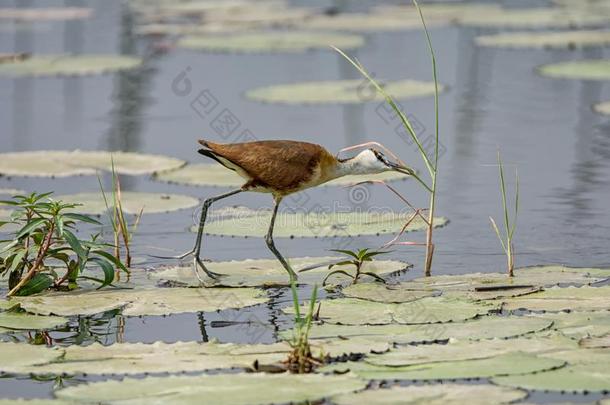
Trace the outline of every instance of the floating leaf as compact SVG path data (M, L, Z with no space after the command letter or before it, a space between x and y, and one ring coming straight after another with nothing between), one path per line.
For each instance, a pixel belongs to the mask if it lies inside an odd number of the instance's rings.
M604 115L610 115L610 101L606 101L606 102L599 103L594 105L593 109L598 113Z
M461 16L457 19L458 25L497 28L569 28L578 27L601 26L607 24L610 20L608 15L577 10L567 10L563 9L542 7L543 8L507 8L495 10L489 10L488 12L468 13Z
M33 315L25 313L5 312L0 312L0 328L15 330L32 330L51 329L65 324L69 321L63 317Z
M426 297L416 301L399 304L390 304L350 298L342 298L322 301L318 317L326 323L332 323L348 325L381 325L394 323L405 324L429 324L460 321L470 319L480 315L485 315L492 311L499 309L500 305L494 305L487 303L479 303L456 299L440 297ZM283 311L291 313L295 310L291 306Z
M498 355L493 357L467 360L445 361L439 362L396 367L380 366L362 362L339 363L321 368L320 372L329 372L333 371L340 372L348 370L363 378L368 379L433 380L473 378L488 378L496 376L533 373L553 369L565 365L564 361L540 357L526 353L515 352Z
M588 336L602 336L610 333L610 311L588 312L580 312L572 311L568 313L565 312L555 313L533 314L528 316L535 318L541 318L553 321L553 328L558 330L565 335L575 339L579 339Z
M356 391L365 387L367 382L349 375L335 376L309 374L305 375L289 374L271 374L256 373L252 374L228 374L169 377L128 378L121 381L106 381L79 385L56 391L56 397L67 400L94 402L111 402L132 403L144 401L148 404L165 404L169 403L198 404L205 398L206 405L225 405L229 403L233 405L312 402L330 396Z
M558 369L530 375L516 375L496 378L492 379L495 384L532 390L539 390L582 393L599 392L607 392L610 388L610 370L607 363L571 365Z
M294 32L277 31L273 32L248 33L229 35L215 35L187 36L180 39L177 44L180 47L201 50L223 52L242 52L246 53L267 52L301 52L312 49L320 49L329 50L331 44L342 49L352 49L360 47L364 44L364 38L357 35L319 32Z
M45 21L68 20L89 18L93 11L91 8L67 7L31 8L0 8L0 20L31 21Z
M210 280L210 285L238 287L283 286L290 284L285 268L275 259L250 259L241 261L213 262L206 264L210 270L223 275L219 280ZM321 264L319 267L299 274L298 284L320 284L329 272L328 263L338 261L337 257L307 257L290 259L291 266L297 271L303 268L314 265ZM185 267L173 267L151 273L150 278L158 280L167 280L188 286L197 286L201 285L194 272L194 267L190 265ZM398 261L380 260L365 263L362 270L384 276L406 270L411 265ZM354 272L353 266L336 266L332 269L342 269L348 272ZM335 279L332 275L330 280Z
M17 195L21 195L25 194L25 191L19 189L7 188L0 188L0 195L10 195L8 196Z
M579 345L584 348L610 348L610 334L604 336L598 337L588 337L584 338L579 341Z
M0 357L2 361L0 364L0 371L5 372L11 372L12 369L38 365L47 363L60 359L64 354L64 350L57 348L48 348L44 346L33 345L21 343L4 342L0 342Z
M593 59L589 60L570 61L546 65L544 65L538 68L539 73L546 77L569 79L590 80L610 80L610 60L606 59Z
M541 336L521 337L508 340L504 339L492 339L479 341L459 340L451 340L446 344L412 345L400 346L387 353L376 355L370 355L365 358L365 362L375 365L396 367L439 362L478 359L487 358L511 352L522 352L543 355L554 352L577 349L577 343L570 339L559 334L555 334L547 336Z
M340 80L336 81L326 81L306 82L277 85L250 90L246 93L246 97L252 100L273 103L298 104L358 103L384 100L384 96L371 87L364 84L362 80ZM434 83L411 80L400 80L384 83L384 90L396 100L400 100L424 96L434 95ZM439 86L439 91L444 90L443 86Z
M561 311L565 310L580 311L608 310L608 298L610 295L610 286L600 287L585 287L552 288L533 294L521 297L517 297L505 300L503 305L503 309L508 310L526 309L540 311Z
M47 55L45 56L33 56L23 61L4 63L0 64L0 75L23 76L77 76L101 74L136 68L141 65L142 60L135 57L120 55L80 55L76 56L60 55Z
M548 329L553 325L553 321L541 318L517 317L505 317L487 316L465 322L459 322L438 324L406 325L393 324L389 325L337 325L331 324L313 325L310 335L311 338L353 337L362 336L388 342L403 344L440 341L450 339L467 339L474 340L498 338L511 338ZM283 333L282 337L287 338L291 336L287 333Z
M121 191L121 205L125 213L136 215L142 211L146 214L167 212L194 207L199 204L199 199L184 195L155 193ZM74 209L80 213L95 215L101 215L108 211L101 192L92 192L58 196L56 198L68 203L72 203L83 204ZM111 200L108 204L112 204Z
M274 237L342 237L366 235L378 235L399 232L411 213L371 212L354 212L314 212L278 213L275 223ZM271 216L271 211L245 211L241 210L234 215L219 215L212 212L211 217L220 217L205 224L205 234L212 235L243 236L263 237L267 232ZM412 222L407 231L418 231L426 229L427 225L418 217ZM433 220L436 227L444 226L449 220L442 217L438 217ZM195 232L198 227L194 227L190 229Z
M65 316L82 315L89 315L123 307L122 315L129 316L160 315L200 311L209 312L232 308L240 308L265 303L268 299L262 296L259 290L244 288L187 289L183 288L158 288L156 289L82 291L67 294L49 294L32 297L19 297L15 299L26 311L39 314L52 314Z
M155 172L176 169L182 166L186 162L174 158L158 155L151 155L128 152L88 151L80 151L36 151L4 153L0 154L0 174L11 176L61 177L77 175L95 175L97 170L111 171L111 156L114 161L115 171L119 174L136 175L149 174Z
M199 186L241 187L245 182L243 178L233 171L226 168L218 164L211 164L203 163L201 164L190 164L176 170L161 172L154 175L156 180L172 183ZM409 176L393 171L389 171L373 175L351 175L342 177L323 184L322 186L342 186L359 183L364 181L381 180L386 182L409 179Z
M592 30L581 30L583 31L547 32L519 32L490 35L477 37L476 42L478 45L490 47L511 48L519 49L522 48L569 48L601 46L605 46L610 45L610 31Z
M416 13L407 14L373 13L339 13L335 15L319 15L309 18L298 24L298 27L310 30L336 30L360 32L398 31L416 29L421 29L421 21L419 17ZM426 18L426 25L429 27L437 27L451 24L450 18Z
M407 403L411 405L461 405L465 403L473 405L506 404L520 401L527 397L527 393L521 390L489 385L480 385L437 384L433 385L424 385L396 386L386 389L367 390L338 396L332 398L332 403L338 405L403 405Z
M404 303L418 300L422 298L438 295L436 291L432 290L413 290L399 284L390 285L373 283L361 283L350 285L342 290L343 295L349 297L378 302L391 303Z

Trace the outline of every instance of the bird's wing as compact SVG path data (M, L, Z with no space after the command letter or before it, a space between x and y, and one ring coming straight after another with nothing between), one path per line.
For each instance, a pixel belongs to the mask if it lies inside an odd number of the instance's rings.
M201 140L199 142L214 154L228 160L241 168L252 177L254 185L266 187L279 191L289 191L295 189L301 184L310 180L314 172L322 160L335 159L322 146L310 143L293 141L260 141L244 143L222 144Z

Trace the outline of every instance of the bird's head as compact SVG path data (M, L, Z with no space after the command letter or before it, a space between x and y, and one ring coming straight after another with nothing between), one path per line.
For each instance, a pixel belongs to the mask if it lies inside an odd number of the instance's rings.
M413 175L413 169L391 161L380 151L372 148L363 151L351 159L351 165L355 174L375 174L387 171L397 171L409 175Z

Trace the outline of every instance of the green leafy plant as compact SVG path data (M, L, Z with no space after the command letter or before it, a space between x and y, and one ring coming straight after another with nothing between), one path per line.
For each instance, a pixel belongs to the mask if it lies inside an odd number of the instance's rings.
M325 284L329 277L334 274L343 274L351 278L354 284L357 283L362 275L367 275L385 284L385 280L377 274L370 272L362 271L362 268L365 262L372 261L374 256L390 253L387 251L372 251L368 248L360 249L356 251L337 249L332 249L331 251L344 254L349 258L327 266L329 270L335 266L350 265L355 266L356 274L352 275L341 269L330 272L323 280L323 287Z
M495 221L491 216L489 217L493 228L501 244L507 259L507 270L509 277L514 277L514 260L515 252L513 242L513 237L516 226L519 207L519 179L517 170L515 170L515 190L514 217L512 223L512 225L509 217L509 208L507 202L505 179L502 160L501 158L499 150L497 156L499 171L501 196L504 216L504 224L505 232L503 237Z
M54 200L49 197L52 193L37 194L33 193L29 195L18 195L7 201L0 201L2 205L12 206L14 210L9 221L1 222L0 226L10 223L18 227L11 240L3 241L6 245L0 251L3 258L0 264L0 275L9 274L9 289L8 296L34 294L52 287L58 288L66 283L69 289L76 289L78 278L87 279L100 283L100 288L109 285L114 281L115 268L128 271L122 263L106 251L111 245L98 241L99 235L92 235L89 240L81 240L76 235L78 222L101 225L98 221L88 216L72 212L80 204L69 204ZM88 264L99 267L105 275L103 279L81 275ZM59 275L60 270L65 270L63 275Z
M311 372L317 366L323 364L324 360L316 358L312 355L309 339L309 335L314 317L315 306L317 298L317 285L314 286L311 297L309 302L307 314L303 317L301 314L296 283L293 279L291 282L291 289L295 314L293 336L289 343L291 346L292 350L288 358L285 362L289 371L300 374Z
M412 1L417 10L421 19L431 59L433 76L435 87L435 139L433 156L429 157L407 116L398 106L394 100L384 89L383 85L377 82L368 72L359 61L349 56L339 49L333 48L353 65L376 89L385 99L400 119L402 124L414 142L418 149L421 158L426 167L430 179L428 183L413 172L412 175L429 194L429 206L427 210L427 218L422 217L425 222L427 227L425 244L426 248L424 271L426 276L430 276L434 251L433 237L434 221L434 216L436 205L436 199L439 153L439 105L438 101L439 87L438 83L436 59L423 14L416 0Z
M130 248L133 237L136 231L143 213L144 208L142 208L136 217L135 221L131 228L128 226L122 206L120 180L115 168L113 159L111 156L112 180L112 204L110 204L103 188L101 179L98 174L98 181L100 189L106 208L109 213L110 222L113 230L114 244L114 255L117 260L121 262L121 240L123 244L125 252L125 264L129 269L131 266L131 250Z

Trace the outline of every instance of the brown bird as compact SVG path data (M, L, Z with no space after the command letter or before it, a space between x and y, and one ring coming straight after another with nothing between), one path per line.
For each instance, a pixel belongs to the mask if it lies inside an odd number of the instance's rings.
M198 150L199 153L212 159L243 177L245 181L244 185L238 189L207 199L203 203L198 231L195 244L192 250L172 258L181 259L193 254L197 277L202 281L198 273L199 266L210 278L216 278L220 275L207 269L200 257L203 232L208 209L214 202L245 191L268 193L272 194L275 203L268 231L265 238L267 245L289 274L291 281L298 277L275 246L273 239L274 224L280 202L285 196L314 187L334 179L347 175L377 174L386 171L395 171L414 176L413 170L406 166L389 161L384 154L375 149L366 149L350 159L339 159L331 154L322 146L310 143L286 140L275 140L228 144L221 144L203 140L198 141L204 148Z

